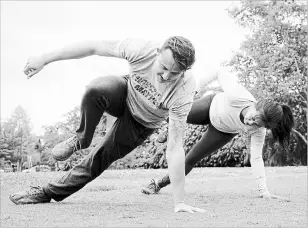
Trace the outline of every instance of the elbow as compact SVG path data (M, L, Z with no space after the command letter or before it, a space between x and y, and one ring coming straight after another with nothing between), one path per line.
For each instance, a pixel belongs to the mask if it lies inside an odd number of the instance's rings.
M263 162L263 158L260 156L251 156L250 161L251 164L255 164L261 162Z
M99 43L96 41L90 41L92 42L88 42L88 55L99 55L100 50L99 49Z
M185 154L183 148L179 147L175 147L171 149L168 149L167 147L166 156L166 157L168 164L174 163L178 163L179 161L179 163L184 162L185 158Z
M98 51L93 47L91 49L90 47L88 54L89 56L98 55Z

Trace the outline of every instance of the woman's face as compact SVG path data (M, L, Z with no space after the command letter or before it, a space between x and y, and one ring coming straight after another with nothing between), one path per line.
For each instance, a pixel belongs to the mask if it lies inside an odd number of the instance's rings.
M261 118L261 112L256 110L256 109L255 105L252 105L247 108L247 111L244 117L244 124L251 126L264 127L265 125Z

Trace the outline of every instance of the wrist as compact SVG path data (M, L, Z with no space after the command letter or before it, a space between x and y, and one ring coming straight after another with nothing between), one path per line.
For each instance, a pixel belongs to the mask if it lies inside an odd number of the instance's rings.
M176 206L180 204L184 204L184 201L178 201L174 203L174 206Z
M40 58L44 66L45 66L50 63L54 61L52 55L49 53L45 54L44 53L41 57L40 55Z

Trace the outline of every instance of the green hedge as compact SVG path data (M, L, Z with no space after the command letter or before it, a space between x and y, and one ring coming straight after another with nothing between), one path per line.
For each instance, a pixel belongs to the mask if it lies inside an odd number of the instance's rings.
M123 158L116 161L108 168L111 169L132 169L136 168L153 169L166 168L168 167L165 150L166 152L167 143L162 144L156 141L160 130L156 130L144 143L129 154ZM237 167L250 166L250 140L248 136L244 134L240 134L236 136L228 143L220 149L211 154L210 156L206 157L196 164L196 167ZM287 163L290 152L284 151L278 145L273 142L270 132L268 132L265 141L263 152L263 158L266 166L296 165L298 163ZM184 150L186 155L196 143L200 139L207 128L207 126L191 125L187 123L184 140ZM101 137L95 137L91 145L88 149L81 150L77 152L67 161L66 161L61 165L67 169L82 160L99 141L104 139ZM295 135L290 142L289 151L295 150L298 140L294 139ZM162 128L166 127L166 122ZM293 162L295 158L291 156Z

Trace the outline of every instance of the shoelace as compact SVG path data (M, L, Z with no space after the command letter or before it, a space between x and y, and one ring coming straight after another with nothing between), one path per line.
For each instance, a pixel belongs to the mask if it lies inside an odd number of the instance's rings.
M148 186L149 189L154 189L155 193L159 191L160 189L161 188L157 185L156 184L154 179L152 179L150 184Z
M78 151L81 147L81 146L80 142L76 136L74 137L66 143L68 144L68 145L74 149L74 151Z
M26 192L28 193L26 194L33 195L41 195L43 194L43 190L42 187L38 186L30 186L30 190L29 188Z

